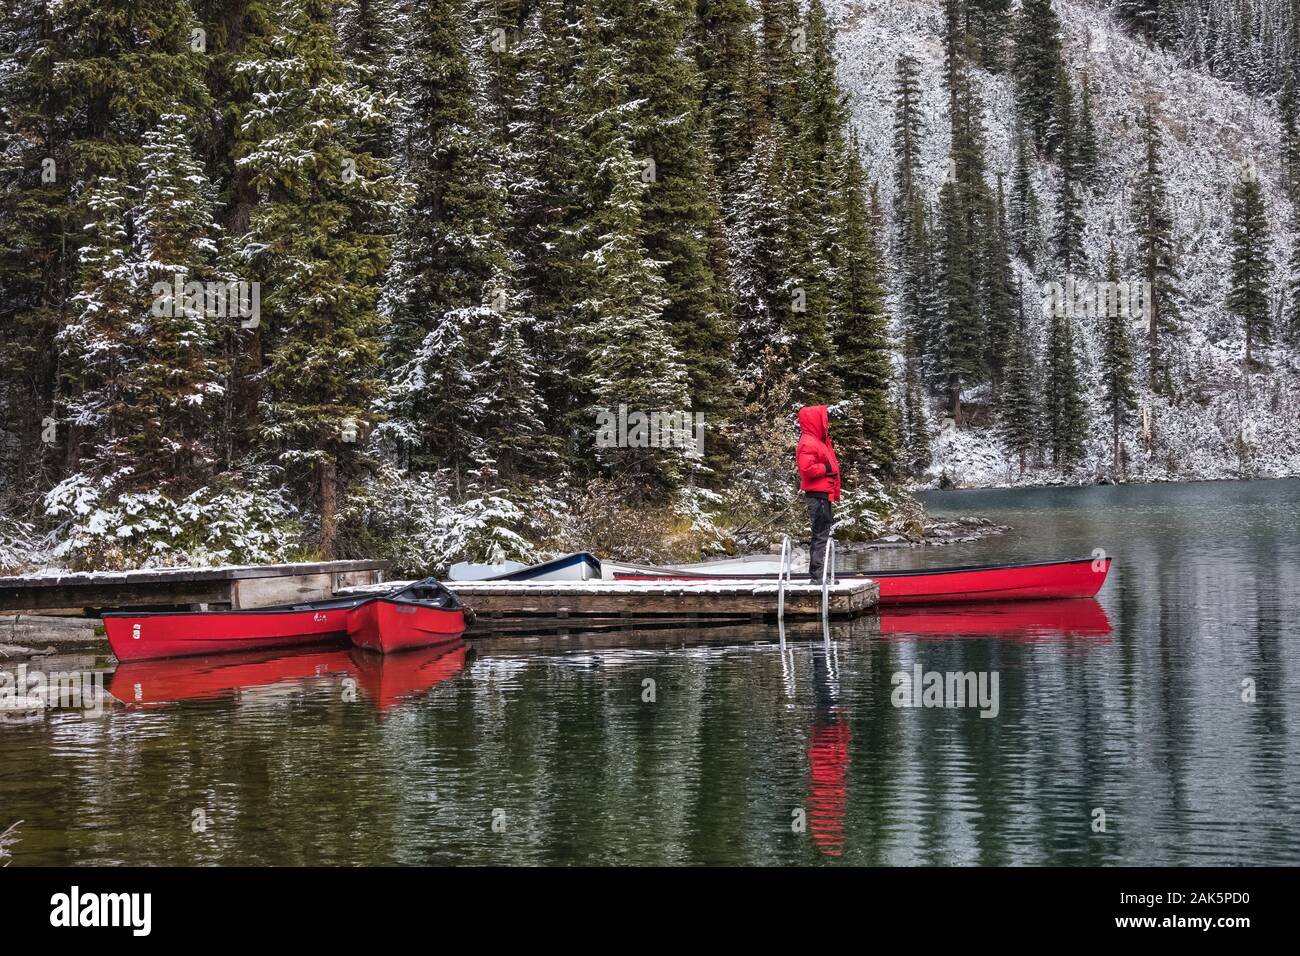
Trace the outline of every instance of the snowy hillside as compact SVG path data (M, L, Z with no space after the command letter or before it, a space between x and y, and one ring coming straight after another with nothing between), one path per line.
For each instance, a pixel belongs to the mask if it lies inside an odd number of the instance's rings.
M1295 353L1277 345L1257 356L1264 368L1252 373L1249 399L1242 388L1243 329L1227 308L1230 194L1244 160L1255 162L1263 182L1273 249L1273 297L1275 314L1283 305L1292 238L1290 204L1281 186L1280 135L1276 96L1249 96L1227 83L1181 65L1173 55L1147 46L1100 4L1057 1L1054 5L1063 25L1065 60L1077 83L1085 76L1093 95L1103 184L1089 196L1084 212L1088 278L1101 279L1107 246L1114 237L1125 278L1133 274L1132 182L1144 157L1138 120L1150 104L1159 121L1178 256L1181 319L1169 343L1178 386L1172 396L1154 396L1139 385L1139 412L1124 436L1131 480L1293 476L1300 473L1300 384ZM920 66L924 96L923 189L934 198L948 168L949 126L944 81L943 0L833 0L829 8L836 24L839 74L848 93L869 173L879 184L887 206L893 193L893 88L897 57L910 54ZM1040 466L1021 476L989 426L944 430L934 407L932 482L944 473L957 484L979 485L1095 479L1107 471L1110 444L1097 381L1098 331L1094 322L1078 322L1084 348L1081 363L1090 412L1090 432L1083 466L1067 476ZM1010 177L1014 164L1015 98L1012 77L975 71L985 107L989 172ZM1052 163L1038 162L1035 174L1046 229L1052 217L1057 171ZM1066 277L1033 272L1018 262L1020 278L1029 293ZM1044 310L1033 307L1030 322L1039 341L1043 334ZM1144 409L1156 437L1148 449L1140 428ZM1145 332L1143 320L1134 318L1130 330L1137 342ZM1027 294L1028 306L1041 297Z

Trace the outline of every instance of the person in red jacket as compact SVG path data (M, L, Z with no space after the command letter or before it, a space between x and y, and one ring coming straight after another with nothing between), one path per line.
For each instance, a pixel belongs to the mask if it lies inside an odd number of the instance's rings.
M821 582L826 549L833 521L832 503L840 501L840 479L839 466L829 434L829 417L827 406L808 406L800 409L798 416L801 433L796 454L796 460L801 489L805 496L811 525L809 578L813 583Z

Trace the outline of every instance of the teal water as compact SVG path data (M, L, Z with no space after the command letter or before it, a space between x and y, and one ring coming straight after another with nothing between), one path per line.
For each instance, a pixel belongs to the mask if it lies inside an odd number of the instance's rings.
M834 627L829 646L814 633L793 633L783 650L773 630L659 632L642 639L527 637L481 642L471 655L377 663L344 651L314 651L277 660L230 661L210 671L186 665L114 674L111 691L134 704L92 716L65 709L35 721L0 725L0 830L21 819L12 864L1300 864L1298 707L1300 700L1300 481L1112 488L946 492L927 497L934 513L981 513L1015 531L968 545L847 556L850 561L912 566L1083 556L1103 547L1116 563L1098 601L951 614L888 614ZM895 674L966 672L998 677L997 715L983 718L979 707L895 707Z

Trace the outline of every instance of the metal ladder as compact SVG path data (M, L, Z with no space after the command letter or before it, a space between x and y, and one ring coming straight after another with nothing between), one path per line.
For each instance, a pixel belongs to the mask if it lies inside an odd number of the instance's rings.
M832 529L828 537L822 574L822 592L821 613L824 633L829 635L829 587L836 584L835 562L837 553ZM792 544L789 535L784 535L782 541L780 567L778 578L778 622L781 627L782 640L784 635L784 626L785 587L792 579Z
M822 594L821 613L824 639L829 642L830 637L829 626L829 587L836 583L835 572L836 546L832 528L828 534L822 574Z
M789 535L783 535L782 542L780 568L778 575L778 626L780 643L784 648L785 638L784 620L785 588L791 574L792 544Z

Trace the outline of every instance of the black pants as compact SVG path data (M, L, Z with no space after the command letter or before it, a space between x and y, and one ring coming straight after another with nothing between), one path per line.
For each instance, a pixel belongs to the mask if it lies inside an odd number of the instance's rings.
M808 495L806 501L811 527L809 578L814 583L821 583L826 549L833 523L832 506L828 498Z

